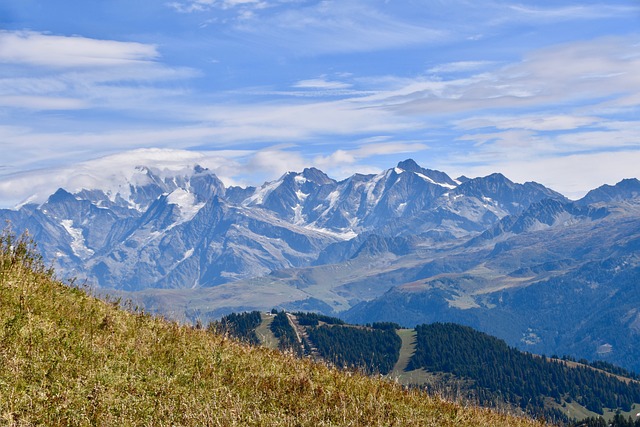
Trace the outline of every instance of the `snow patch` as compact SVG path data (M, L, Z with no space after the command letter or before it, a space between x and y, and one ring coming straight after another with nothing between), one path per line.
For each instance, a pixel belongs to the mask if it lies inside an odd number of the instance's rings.
M94 251L86 246L85 240L81 229L75 228L73 226L73 220L62 220L61 224L72 238L71 247L72 250L75 255L82 259L90 258L94 253Z
M329 202L329 208L333 208L337 202L340 196L340 191L338 190L334 190L334 191L330 193L327 197L327 199Z
M432 179L429 177L423 174L418 172L414 172L415 174L424 180L435 185L450 189L455 189L456 187L457 186L453 185L447 183L443 183L437 182Z
M302 214L302 204L298 204L293 208L294 212L294 216L293 221L295 225L301 225L305 222L304 218Z
M320 228L309 225L307 225L303 228L320 233L337 238L343 240L350 240L358 236L356 232L351 229L342 229L342 231L334 231L323 228Z
M194 251L193 247L192 249L187 250L184 255L181 261L179 262L183 262L184 261L193 255Z
M370 182L366 184L364 190L366 194L367 201L367 205L370 207L376 205L379 201L383 194L380 190L377 195L375 190L376 190L378 183L388 175L388 171L387 173L378 175L373 178Z
M243 203L243 205L259 204L263 204L264 200L268 195L282 184L281 180L275 181L270 183L266 183L258 189L257 189L253 195L246 199Z
M196 199L194 194L180 188L178 188L167 196L167 203L178 206L180 213L180 217L176 225L182 223L189 221L201 210L205 203L196 203Z
M496 206L496 204L494 200L488 197L484 196L482 196L482 199L483 205L486 209L491 210L492 210L492 208Z

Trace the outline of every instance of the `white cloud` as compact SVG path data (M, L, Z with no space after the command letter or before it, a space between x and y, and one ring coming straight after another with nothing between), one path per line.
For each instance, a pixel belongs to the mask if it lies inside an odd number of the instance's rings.
M257 141L285 139L304 139L332 135L352 135L372 133L385 133L416 128L422 126L414 120L408 120L397 115L393 112L377 108L365 108L356 100L347 99L329 102L290 103L290 102L232 106L228 105L205 108L200 112L200 117L210 123L218 130L216 134L221 140L230 141L252 140Z
M239 6L245 8L263 9L270 6L270 2L261 0L189 0L185 1L175 1L166 3L167 6L181 13L188 13L209 11L213 8L226 9L232 9ZM247 13L246 9L240 13Z
M158 126L154 129L134 130L125 130L98 132L38 132L25 126L21 127L0 127L0 147L3 153L2 162L6 162L8 168L7 172L44 167L50 164L62 161L67 162L78 162L98 156L105 156L122 150L127 151L133 148L185 148L197 145L212 137L216 130L208 127L162 127ZM14 150L10 147L19 147L19 150Z
M320 155L313 158L312 163L314 166L343 178L354 173L353 168L357 165L359 173L364 167L369 171L379 172L379 169L365 166L361 163L373 157L391 155L414 153L418 153L429 148L426 144L418 142L402 142L390 141L378 142L381 138L376 138L369 142L361 141L358 147L350 149L339 149L327 155Z
M542 161L546 159L584 153L600 153L635 150L640 151L640 121L636 121L617 126L608 123L606 128L587 129L553 132L540 132L521 128L501 130L493 132L480 132L461 136L456 140L473 142L472 149L474 162L485 162L492 165L496 160L517 162L522 161Z
M287 0L179 0L166 4L181 13L199 12L215 18L216 22L238 33L243 39L254 36L257 43L270 46L274 51L283 51L306 55L379 51L388 49L415 46L440 46L450 42L460 42L481 39L485 36L510 38L514 27L521 31L522 24L539 26L568 21L592 21L624 17L639 11L634 5L619 5L597 4L569 6L560 4L542 7L534 2L517 3L500 1L471 2L467 0L454 0L447 2L431 2L427 5L411 5L377 0L325 0L321 1ZM479 61L459 61L450 67L463 67Z
M81 37L67 37L28 31L14 32L0 31L0 62L9 63L63 68L72 67L89 67L116 66L155 60L159 55L156 47L152 45L130 42L123 42L108 40L99 40Z
M637 6L627 6L600 4L571 6L563 6L561 5L548 8L524 6L520 3L515 5L507 5L507 8L511 10L522 19L551 22L558 21L566 21L602 19L608 17L623 16L630 13L637 13L638 9Z
M164 104L156 101L162 98L166 99L184 94L184 89L166 87L167 82L193 78L198 75L194 70L168 67L156 61L159 57L156 45L91 39L77 36L69 37L33 32L18 32L0 31L0 63L11 64L0 77L0 106L36 110L72 110L93 108L134 109L140 111Z
M491 61L458 61L456 62L447 63L434 66L427 70L430 73L445 73L464 72L477 71L478 69L487 68L487 67L496 64Z
M171 16L194 26L194 20L209 18L221 32L196 31L208 43L199 65L206 74L209 57L219 58L221 64L204 79L195 79L200 72L170 65L169 56L176 46L69 37L30 31L0 31L0 65L4 65L0 78L0 124L13 124L0 129L0 151L6 172L86 159L127 149L156 147L225 149L239 144L259 153L228 164L252 164L257 176L279 174L286 164L295 169L312 164L335 170L361 170L368 158L426 149L422 141L429 137L430 153L450 155L442 164L452 163L455 156L489 164L492 172L501 168L500 159L536 164L557 156L595 155L612 149L633 152L640 140L640 62L638 33L553 45L553 34L543 40L547 48L532 50L527 46L499 45L509 54L492 56L472 49L508 34L504 29L538 21L548 23L574 19L587 20L639 11L637 7L598 5L531 7L532 2L436 2L429 8L410 9L396 2L366 1L289 1L277 1L187 0L173 2L175 9L209 11L205 16ZM251 54L267 45L273 52L253 60L243 55L242 65L250 64L259 80L248 82L233 67L239 45ZM369 67L380 60L399 61L401 66ZM228 172L229 182L256 182ZM478 44L466 40L478 33L487 37ZM355 53L358 64L346 55L321 57L325 54ZM456 17L444 14L462 6L465 12ZM295 143L296 147L263 148L278 143ZM390 73L386 75L362 75L373 69ZM268 90L242 89L252 83ZM459 43L465 43L463 53L455 53ZM379 52L408 47L407 52ZM506 62L517 52L522 60ZM352 72L340 76L334 67ZM176 35L167 30L166 42ZM295 68L304 60L304 71ZM215 41L222 34L225 42Z
M253 181L255 186L262 177L265 180L275 179L287 171L300 171L308 165L304 158L300 152L281 149L277 147L273 147L258 151L250 157L247 163L247 167L251 172L244 175Z
M456 114L495 109L556 108L563 105L589 104L593 112L601 102L613 103L612 99L625 99L640 92L640 58L627 54L638 42L638 36L611 38L569 43L538 50L528 54L520 61L475 75L449 79L420 77L413 79L396 79L394 88L368 97L361 98L361 102L376 102L394 106L405 114L428 115Z
M313 89L345 89L351 87L352 85L347 83L335 81L330 81L326 79L326 76L321 76L320 78L303 80L297 82L292 86L296 88Z
M210 9L215 2L215 0L193 0L195 1L181 2L178 1L165 3L167 6L181 13L185 13L200 12L205 11Z
M451 87L440 90L457 96L446 98L433 91L415 94L410 98L403 94L404 101L395 106L413 114L441 114L446 111L453 118L449 123L466 133L457 137L457 141L474 143L468 146L475 163L485 162L495 168L503 165L496 164L497 158L517 164L521 162L543 163L557 156L567 159L571 156L635 150L640 150L640 58L629 54L630 49L638 44L636 35L565 44L544 49L528 54L523 61L464 80L440 81L442 85ZM520 87L530 92L521 97L507 95Z
M263 40L269 40L272 46L302 55L314 55L318 54L364 52L401 47L431 44L448 36L449 32L446 28L438 28L430 22L416 22L383 12L372 3L352 0L342 0L338 2L331 0L325 0L314 4L295 8L287 8L267 16L261 14L249 22L239 22L234 29L245 34L251 34Z
M490 127L498 129L520 129L541 131L575 130L582 127L598 124L604 120L600 118L591 116L586 116L562 114L551 114L547 115L541 114L525 114L520 116L492 116L476 117L454 121L454 124L461 129L471 129L486 128Z
M2 96L0 99L0 107L7 107L34 110L74 110L87 108L88 104L81 99L67 98L69 97L41 96L15 95L13 96Z
M340 136L350 144L340 150L330 149L329 154L313 155L319 166L355 164L366 156L365 148L353 149L361 138L383 135L403 135L396 140L407 140L405 133L426 134L433 129L465 132L447 138L464 144L475 151L464 154L477 159L491 161L492 156L517 159L523 156L536 157L636 146L640 140L640 126L635 120L613 120L608 115L614 109L637 110L640 91L640 57L630 54L630 47L637 46L637 37L610 38L558 46L531 53L522 61L464 78L447 79L383 77L365 78L349 76L349 80L371 89L370 95L340 93L339 99L330 102L293 100L283 91L278 100L260 101L253 97L250 103L220 104L187 97L179 88L112 84L109 79L131 78L134 83L146 70L135 68L111 75L108 69L83 73L70 71L41 78L15 77L0 81L0 104L36 109L99 107L120 111L127 109L137 114L171 118L172 122L151 125L139 124L136 129L109 130L101 129L88 131L72 123L63 130L31 130L32 124L24 124L21 133L0 131L0 147L21 147L21 151L5 150L4 162L14 168L38 167L61 156L78 159L136 147L208 148L219 149L238 143L248 144L254 149L280 142L335 145L330 140ZM324 76L296 82L307 92L340 91L341 82ZM191 77L189 71L176 70L157 64L148 69L150 82ZM450 155L463 155L453 149ZM372 151L376 144L365 144Z

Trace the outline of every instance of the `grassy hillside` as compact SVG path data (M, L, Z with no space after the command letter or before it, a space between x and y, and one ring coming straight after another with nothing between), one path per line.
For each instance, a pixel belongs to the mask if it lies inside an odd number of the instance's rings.
M0 238L0 413L1 425L66 425L297 426L347 425L352 426L480 426L535 426L536 422L472 407L465 407L417 392L404 390L396 384L334 369L272 350L244 345L219 334L183 326L141 313L120 310L117 303L104 302L57 282L32 253L29 242L23 239L16 241L5 233Z

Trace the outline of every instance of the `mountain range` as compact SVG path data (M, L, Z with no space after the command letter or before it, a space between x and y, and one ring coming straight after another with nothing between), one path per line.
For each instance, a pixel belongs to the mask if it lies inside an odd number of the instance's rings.
M391 321L410 327L433 321L452 321L475 327L528 351L606 360L640 371L640 355L633 344L640 329L640 300L634 287L640 277L640 182L634 178L595 189L576 202L534 181L518 185L499 173L483 177L453 179L443 172L423 168L410 159L378 174L356 174L338 182L314 167L285 175L259 187L226 187L211 171L197 166L179 173L140 166L125 181L109 188L59 189L43 203L28 203L12 210L0 210L0 219L9 220L15 231L29 230L47 262L53 263L61 275L86 282L102 293L119 294L139 302L148 309L182 320L208 320L235 311L278 308L317 311L356 322Z

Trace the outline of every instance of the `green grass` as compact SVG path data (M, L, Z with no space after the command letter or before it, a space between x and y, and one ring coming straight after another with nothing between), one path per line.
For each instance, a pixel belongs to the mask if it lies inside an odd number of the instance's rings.
M389 377L396 378L402 383L402 377L409 363L410 358L415 353L416 339L416 333L415 329L401 329L396 331L402 340L402 344L398 360L393 369L389 374Z
M271 330L270 326L273 321L274 315L270 314L262 313L262 320L261 324L257 327L255 332L259 339L262 345L268 348L273 349L278 349L279 340L275 336Z
M204 426L533 426L539 424L531 420L504 415L480 408L463 406L417 391L409 391L391 382L342 371L273 350L245 345L215 333L174 323L133 310L122 310L118 303L101 301L55 280L33 253L27 240L16 241L5 233L0 239L0 425L17 426L43 425L52 426Z

